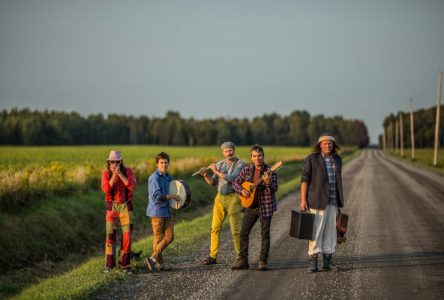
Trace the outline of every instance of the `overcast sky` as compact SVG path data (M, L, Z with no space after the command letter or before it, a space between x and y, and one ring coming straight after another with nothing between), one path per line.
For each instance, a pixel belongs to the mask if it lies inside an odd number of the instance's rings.
M371 142L376 143L385 115L409 108L409 97L413 98L415 108L429 108L436 104L438 70L444 69L444 0L420 0L278 1L232 1L190 0L166 1L0 0L0 108L12 107L72 111L85 115L93 113L118 113L135 115L162 116L169 110L178 111L184 117L206 118L225 117L252 117L274 112L285 115L295 110L306 110L312 115L321 114L363 120L368 127Z

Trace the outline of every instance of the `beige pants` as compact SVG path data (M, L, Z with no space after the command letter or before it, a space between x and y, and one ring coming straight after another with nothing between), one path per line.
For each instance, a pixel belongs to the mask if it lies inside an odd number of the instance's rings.
M309 240L308 247L308 255L313 255L320 252L326 254L331 254L335 252L337 241L336 223L337 205L328 205L326 210L322 210L310 209L310 212L315 214L313 229L313 240Z

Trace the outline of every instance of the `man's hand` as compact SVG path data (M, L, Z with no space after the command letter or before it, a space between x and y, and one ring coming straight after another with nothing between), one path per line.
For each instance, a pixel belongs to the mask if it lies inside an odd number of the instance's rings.
M301 212L308 210L308 205L306 200L301 200L301 202L300 206Z
M241 193L242 195L243 196L247 198L250 197L251 194L250 193L248 190L243 189Z
M215 173L217 171L218 171L216 167L216 164L212 164L208 167Z
M269 171L265 172L264 171L263 177L262 175L263 180L266 185L270 185L271 184L271 180L270 173Z
M207 175L207 171L206 173L207 170L208 169L204 167L200 169L200 175L204 177L208 176Z

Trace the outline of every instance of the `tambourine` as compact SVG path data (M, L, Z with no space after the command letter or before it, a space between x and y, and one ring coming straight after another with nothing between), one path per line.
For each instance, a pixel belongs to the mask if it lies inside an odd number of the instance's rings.
M169 200L169 206L174 209L178 209L185 208L190 204L191 200L191 191L188 185L182 180L172 180L169 185L169 194L178 195L179 195L181 201L177 201L173 199Z

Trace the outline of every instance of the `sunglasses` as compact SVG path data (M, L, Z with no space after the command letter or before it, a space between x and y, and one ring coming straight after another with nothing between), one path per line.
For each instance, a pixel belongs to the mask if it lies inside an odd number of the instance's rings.
M121 162L119 161L110 161L109 160L110 164L116 164Z

